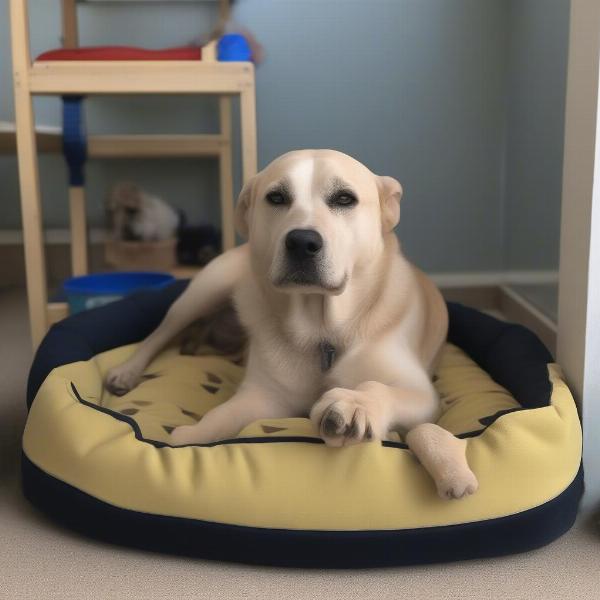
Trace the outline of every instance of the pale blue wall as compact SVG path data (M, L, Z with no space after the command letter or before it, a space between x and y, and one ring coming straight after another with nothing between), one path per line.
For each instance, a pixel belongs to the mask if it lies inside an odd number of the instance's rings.
M400 231L406 252L425 268L439 271L499 268L502 258L500 172L505 46L505 10L498 0L330 0L326 1L304 0L251 0L240 7L240 17L266 42L270 59L258 70L259 148L262 163L293 147L332 147L352 154L378 172L398 177L405 189Z
M405 189L400 233L407 253L426 269L436 271L495 270L504 267L504 179L509 12L506 0L241 0L238 11L239 20L251 28L267 49L267 60L257 70L259 143L259 166L291 148L331 147L346 151L367 163L373 170L399 178ZM81 10L82 38L87 43L127 43L158 47L187 42L205 31L213 6L171 2L169 6L124 4L86 5ZM91 223L100 224L102 198L111 180L130 176L191 212L195 218L218 219L216 165L210 161L104 162L92 163L88 170ZM197 98L92 99L89 103L89 122L91 131L117 131L121 125L129 131L187 131L215 127L215 103ZM60 157L42 159L42 182L47 226L64 226L66 222L64 171ZM58 45L58 0L32 0L34 52ZM17 180L14 159L0 159L0 229L19 225ZM0 106L0 119L12 119L12 106L6 0L0 0ZM58 103L52 99L38 101L38 120L45 123L59 123Z
M558 269L565 99L570 0L509 0L508 96L506 166L505 263L509 269Z

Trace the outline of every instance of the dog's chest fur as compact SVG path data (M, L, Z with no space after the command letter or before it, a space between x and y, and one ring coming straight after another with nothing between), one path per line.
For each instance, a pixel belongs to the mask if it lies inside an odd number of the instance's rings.
M236 290L235 303L240 320L248 332L250 341L250 353L249 360L258 364L263 376L268 378L274 387L292 398L293 402L310 405L321 391L325 374L322 367L324 342L335 349L336 355L343 351L340 333L335 327L326 326L321 312L318 306L318 297L307 302L297 302L290 296L278 295L280 298L266 298L253 281L247 281Z
M250 361L258 365L263 375L269 379L274 387L290 397L290 401L305 408L310 406L331 382L330 375L339 361L344 359L349 348L353 354L359 354L361 346L370 342L370 336L383 328L383 323L376 323L379 311L367 301L361 291L349 289L339 296L327 296L320 294L271 294L261 289L253 278L249 277L235 290L235 304L241 321L249 333L250 341Z

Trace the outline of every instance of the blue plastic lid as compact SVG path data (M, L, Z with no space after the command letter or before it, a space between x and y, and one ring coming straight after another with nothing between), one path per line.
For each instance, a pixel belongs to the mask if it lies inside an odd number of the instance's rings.
M117 272L115 273L104 273L73 277L64 282L63 287L67 294L112 295L123 295L141 289L155 288L164 286L176 279L168 273L152 272Z
M245 37L240 34L230 33L232 34L226 34L219 39L217 46L217 55L219 61L225 61L238 62L242 61L246 62L251 60L252 56L251 49Z

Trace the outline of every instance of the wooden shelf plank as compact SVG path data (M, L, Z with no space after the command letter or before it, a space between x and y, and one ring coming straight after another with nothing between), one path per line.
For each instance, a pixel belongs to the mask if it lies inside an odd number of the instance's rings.
M41 153L62 153L62 134L36 131L36 143L37 151ZM16 132L5 129L0 131L0 154L16 154L17 150L16 143Z
M144 93L167 94L237 94L244 90L253 88L254 74L254 65L249 62L175 61L35 61L29 70L29 91L34 94L127 94Z
M223 136L216 134L178 135L162 134L158 135L104 135L88 136L88 155L92 158L126 158L130 157L153 158L219 156L230 142ZM40 153L62 153L62 134L36 133L37 148ZM16 141L14 132L6 132L0 131L0 154L16 154Z
M157 135L97 135L88 137L88 153L91 158L112 158L145 157L149 158L180 157L219 156L223 148L229 144L229 140L223 136L216 134L178 135L161 134Z

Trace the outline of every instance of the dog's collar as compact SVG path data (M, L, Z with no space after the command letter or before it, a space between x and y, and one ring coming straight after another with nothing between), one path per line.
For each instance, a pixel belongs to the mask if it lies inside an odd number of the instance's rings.
M328 371L332 366L335 360L336 356L336 348L329 342L325 340L320 343L319 346L320 361L321 371L324 372Z

